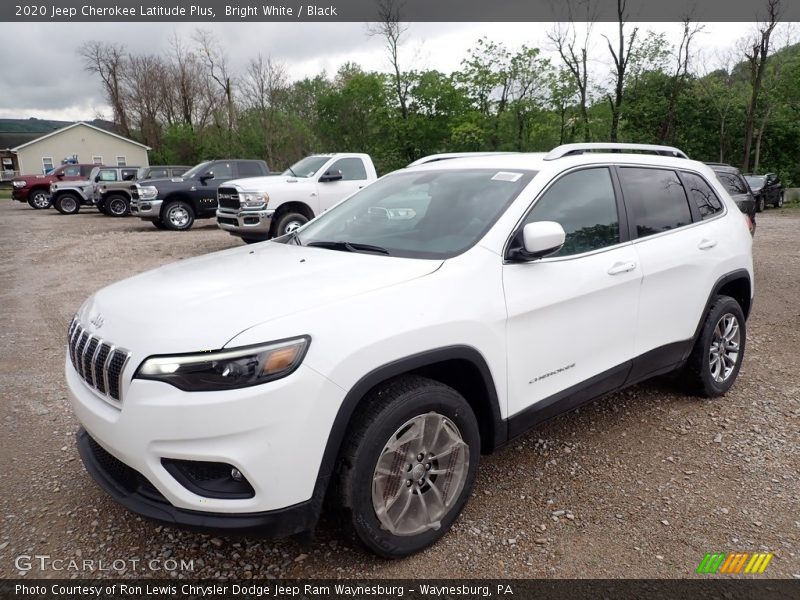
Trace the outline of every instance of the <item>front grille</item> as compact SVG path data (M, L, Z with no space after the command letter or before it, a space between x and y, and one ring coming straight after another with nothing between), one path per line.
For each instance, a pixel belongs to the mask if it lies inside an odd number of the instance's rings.
M237 210L240 208L239 196L238 192L235 188L227 187L220 187L218 190L218 203L219 207L228 209Z
M97 336L89 333L75 317L70 325L68 332L68 349L71 362L76 371L89 386L94 388L102 394L116 401L121 401L121 384L122 372L130 357L130 353L126 349L119 348Z

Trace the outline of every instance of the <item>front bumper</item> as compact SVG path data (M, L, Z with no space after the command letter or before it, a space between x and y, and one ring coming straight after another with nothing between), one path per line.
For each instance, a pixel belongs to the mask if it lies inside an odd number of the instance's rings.
M21 202L27 202L28 197L30 190L26 188L12 188L12 199Z
M275 213L275 209L250 210L244 210L218 209L216 214L219 227L232 235L242 237L251 237L267 239L271 228L273 218Z
M329 433L344 394L343 390L312 369L302 365L289 376L263 385L219 392L185 392L163 382L130 379L141 357L134 357L122 373L122 401L114 406L86 384L67 358L65 372L70 402L79 422L99 448L135 475L135 483L124 483L93 465L98 461L82 450L82 455L89 471L102 487L125 506L145 516L193 526L214 523L214 527L223 527L223 515L231 515L230 528L250 527L267 513L292 509L306 511L312 508L296 508L308 504L318 510L318 475ZM232 499L203 495L174 476L165 464L170 461L190 461L227 464L239 470L254 491L251 497ZM288 529L298 529L297 522Z
M77 433L77 444L80 456L87 470L96 483L126 508L146 518L193 529L241 532L256 530L260 533L272 537L281 537L313 530L322 506L311 500L283 509L263 512L234 514L201 512L174 507L140 474L111 455L90 436L82 427Z
M132 199L130 205L130 210L132 215L145 219L156 220L160 218L162 203L163 205L163 200L159 199L150 200Z

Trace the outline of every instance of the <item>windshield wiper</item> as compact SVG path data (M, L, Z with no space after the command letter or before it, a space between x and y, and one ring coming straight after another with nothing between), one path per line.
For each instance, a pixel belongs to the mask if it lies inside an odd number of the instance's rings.
M354 252L366 252L390 255L390 252L385 248L373 245L354 242L342 241L314 241L306 243L306 246L313 247L320 247L343 251Z

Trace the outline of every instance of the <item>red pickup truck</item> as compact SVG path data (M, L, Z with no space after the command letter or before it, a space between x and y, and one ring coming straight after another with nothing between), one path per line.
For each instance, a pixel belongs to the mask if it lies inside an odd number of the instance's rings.
M51 204L49 189L51 183L59 181L82 180L88 179L91 169L98 165L88 164L65 164L55 169L46 175L23 175L12 179L12 199L22 202L26 202L35 209L42 209L49 208Z

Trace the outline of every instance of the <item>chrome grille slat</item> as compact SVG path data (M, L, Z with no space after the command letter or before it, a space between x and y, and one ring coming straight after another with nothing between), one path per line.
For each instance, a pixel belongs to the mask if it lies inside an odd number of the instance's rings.
M67 339L69 357L76 372L87 385L114 402L122 402L122 377L131 356L130 352L104 340L96 334L92 334L82 326L76 317L69 325Z

